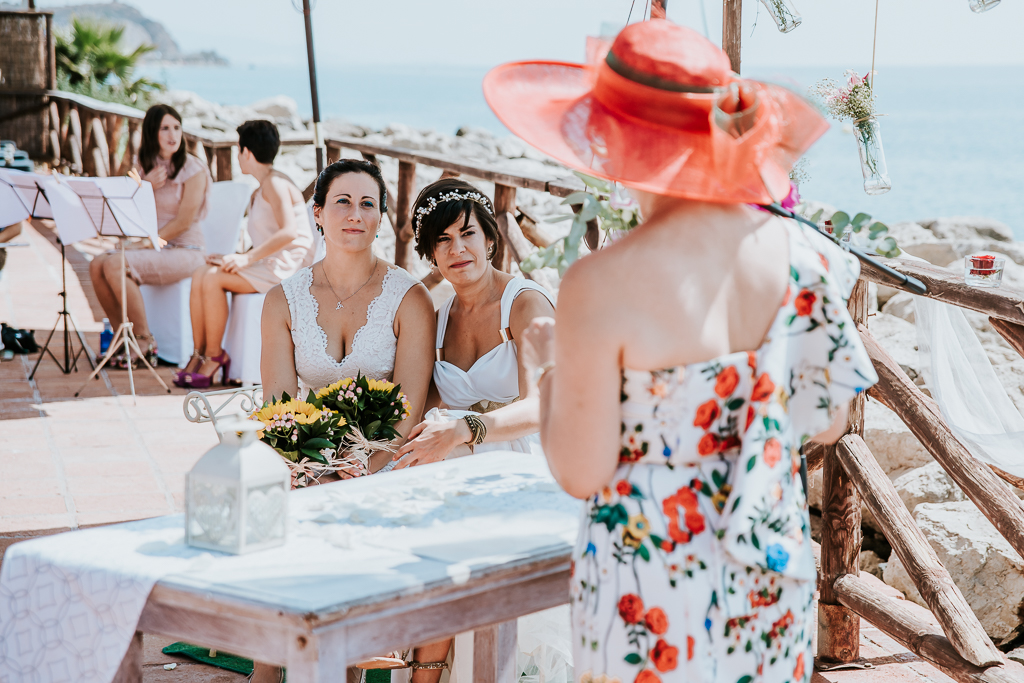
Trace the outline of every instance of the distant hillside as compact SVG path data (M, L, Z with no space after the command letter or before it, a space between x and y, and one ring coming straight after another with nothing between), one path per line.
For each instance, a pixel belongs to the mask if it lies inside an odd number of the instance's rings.
M59 30L69 31L73 17L121 25L126 28L122 43L127 50L133 50L142 43L152 44L156 47L155 51L143 57L143 61L220 65L227 65L228 61L212 50L195 53L183 53L174 39L162 24L145 16L133 6L114 1L107 3L84 4L62 7L47 7L45 11L54 11L54 26Z

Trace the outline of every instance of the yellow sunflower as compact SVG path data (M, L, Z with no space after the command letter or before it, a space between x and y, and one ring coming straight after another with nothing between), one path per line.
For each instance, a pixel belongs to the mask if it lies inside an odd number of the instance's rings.
M316 398L322 398L334 392L341 393L353 383L353 378L346 378L318 390L315 393Z
M389 381L383 380L378 380L371 378L367 378L368 386L368 390L376 392L389 393L394 389L395 385Z

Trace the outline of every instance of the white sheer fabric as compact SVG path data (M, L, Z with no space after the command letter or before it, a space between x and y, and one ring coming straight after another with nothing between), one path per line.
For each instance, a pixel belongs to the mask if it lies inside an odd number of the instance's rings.
M355 333L350 351L340 362L327 353L328 336L318 322L319 304L310 291L313 279L312 267L306 267L281 283L288 302L291 318L291 333L295 351L295 364L298 377L299 397L304 398L310 389L316 390L346 377L354 377L359 372L374 379L390 379L394 369L397 339L394 333L394 318L406 294L418 281L401 268L389 267L382 284L382 291L368 306L366 324Z
M925 382L952 432L976 458L1017 476L1024 477L1024 421L1002 386L980 342L961 309L923 297L915 297L916 319L919 351Z

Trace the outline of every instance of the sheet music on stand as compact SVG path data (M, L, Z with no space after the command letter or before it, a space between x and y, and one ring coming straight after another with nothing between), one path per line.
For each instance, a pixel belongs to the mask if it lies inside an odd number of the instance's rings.
M129 176L102 178L71 178L55 173L44 187L52 209L61 241L70 244L98 236L118 237L121 259L121 323L116 331L106 354L75 396L99 373L121 346L128 359L133 352L169 394L170 390L140 349L127 315L125 242L131 238L149 238L154 249L160 249L154 193L150 182L141 180L134 172ZM134 376L130 361L127 365L131 394L135 397Z
M0 229L30 218L45 219L52 219L53 215L42 185L50 178L46 175L9 169L0 168Z

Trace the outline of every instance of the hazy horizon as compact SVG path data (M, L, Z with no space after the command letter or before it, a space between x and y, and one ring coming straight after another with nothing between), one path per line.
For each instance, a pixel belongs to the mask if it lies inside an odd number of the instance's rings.
M318 63L482 67L520 59L582 60L585 36L597 34L604 24L624 25L633 4L632 22L643 16L648 0L521 0L517 3L482 3L477 0L402 0L352 4L323 1L313 5L313 33ZM1008 0L983 15L970 12L967 0L904 0L899 3L881 3L878 26L877 69L895 66L947 66L1024 65L1024 44L1017 35L1024 24L1024 3ZM214 0L219 21L196 21L211 10L210 0L130 0L143 14L162 23L184 51L215 50L236 66L305 65L303 18L289 0ZM788 35L779 33L766 10L757 0L744 0L742 69L834 66L865 71L870 67L875 4L872 0L847 0L841 3L794 0L803 15L803 24ZM721 37L721 4L716 0L668 0L669 18L705 34L718 44ZM40 8L79 4L88 0L38 0Z

